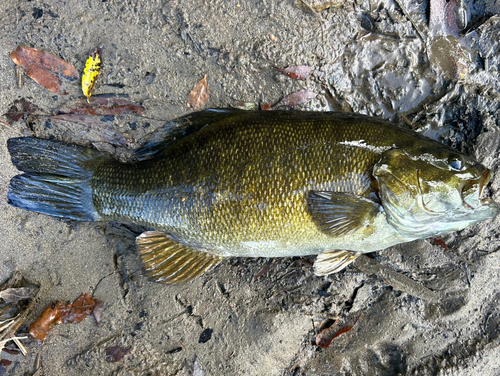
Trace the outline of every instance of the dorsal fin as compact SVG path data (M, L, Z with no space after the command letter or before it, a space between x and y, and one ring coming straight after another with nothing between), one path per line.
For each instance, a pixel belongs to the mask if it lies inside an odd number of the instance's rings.
M160 157L168 145L190 135L195 133L212 123L220 121L225 118L246 112L238 109L208 109L203 111L192 113L173 120L164 125L149 136L143 146L136 150L134 154L138 161L142 161Z
M311 218L320 230L331 236L337 237L344 236L357 231L362 230L368 235L374 230L371 227L373 220L381 209L380 205L373 201L364 197L348 193L334 192L310 191L307 196L307 200L308 208Z
M152 281L168 284L182 284L188 282L209 271L222 261L224 257L212 255L206 252L195 250L187 246L181 244L169 238L165 233L156 231L146 231L136 238L136 242L142 262L143 268L147 277Z

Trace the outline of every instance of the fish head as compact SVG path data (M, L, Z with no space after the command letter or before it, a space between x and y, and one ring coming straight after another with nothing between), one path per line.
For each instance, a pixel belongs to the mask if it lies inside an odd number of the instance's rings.
M490 171L472 158L460 153L444 147L433 146L424 148L391 149L385 152L380 160L373 168L373 183L386 213L388 222L402 234L415 239L435 236L460 230L473 223L495 217L499 211L498 204L487 198L481 198L483 189L488 183L492 176Z

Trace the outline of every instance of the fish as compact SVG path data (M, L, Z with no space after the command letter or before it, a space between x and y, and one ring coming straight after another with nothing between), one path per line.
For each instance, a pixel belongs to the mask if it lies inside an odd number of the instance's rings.
M173 284L186 283L207 272L228 257L283 257L317 255L313 268L315 274L320 276L342 271L360 255L385 249L394 245L455 232L475 223L493 218L499 213L499 204L481 195L492 176L491 171L472 158L411 130L381 119L357 114L332 112L270 111L247 111L232 109L210 109L185 116L171 122L170 132L149 141L135 152L136 162L122 163L105 153L78 145L28 137L8 139L8 148L13 163L22 173L10 179L8 203L22 209L78 221L114 221L142 225L148 229L135 239L145 275L152 281Z

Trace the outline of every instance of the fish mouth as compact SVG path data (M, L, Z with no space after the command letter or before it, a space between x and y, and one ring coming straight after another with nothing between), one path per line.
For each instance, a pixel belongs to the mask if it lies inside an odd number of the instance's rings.
M466 202L466 199L472 195L474 195L477 189L477 199L479 202L479 206L485 206L490 205L494 202L489 198L481 198L483 191L484 187L490 182L492 178L492 174L490 170L486 169L480 177L476 179L467 180L463 186L461 193L463 205L468 209L475 209L473 206Z

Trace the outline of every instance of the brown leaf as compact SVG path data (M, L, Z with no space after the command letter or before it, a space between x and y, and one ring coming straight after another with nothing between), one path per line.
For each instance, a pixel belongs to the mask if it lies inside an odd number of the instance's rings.
M461 29L457 22L460 15L457 8L458 4L458 0L430 0L429 24L429 28L433 36L443 35L444 36L450 35L458 37Z
M130 353L131 349L130 347L124 348L126 347L114 346L116 347L111 347L106 349L105 352L106 354L105 361L109 363L112 363L120 361L128 354Z
M30 299L34 297L38 291L38 287L20 287L18 288L8 288L4 290L0 291L0 299L3 299L5 303L16 303L20 300Z
M187 104L190 108L195 109L200 107L207 101L209 97L208 88L208 84L206 80L207 76L205 74L204 78L197 82L191 91L188 99Z
M0 363L2 366L7 366L11 364L13 362L11 361L6 359L2 359L1 358Z
M20 98L22 99L15 100L12 104L7 113L4 114L9 120L13 121L17 121L21 119L26 120L28 116L34 113L40 113L42 110L37 106L24 98Z
M434 238L429 239L429 242L433 245L439 246L445 250L446 251L448 251L448 247L444 240L442 238L438 237L434 237Z
M317 335L316 340L316 345L322 348L328 348L331 343L333 339L351 330L357 322L361 316L360 314L355 320L352 325L348 325L338 329L338 321L335 321L332 326L323 330Z
M268 102L264 102L260 104L260 110L266 111L271 110L272 110L272 109L269 103Z
M99 325L99 324L101 320L101 313L103 306L103 302L97 299L94 299L95 303L94 309L93 309L92 313L94 316L97 324Z
M280 69L275 67L273 69L285 74L290 77L294 79L303 80L305 80L308 75L309 75L311 71L311 67L303 65L302 66L298 66L288 67L284 69Z
M83 294L72 303L65 305L57 301L50 306L39 316L37 320L30 325L30 333L38 342L41 345L44 341L48 333L55 324L70 323L78 323L84 320L93 310L95 305L95 301L89 294Z
M113 127L114 115L94 116L79 114L61 114L43 118L32 124L32 128L38 138L48 138L52 135L56 134L61 141L74 143L78 143L84 145L93 145L98 148L98 143L107 144L120 147L120 146L127 147L132 146L132 141L121 134Z
M317 96L317 94L308 90L304 89L299 91L298 91L287 96L281 99L277 104L272 107L272 109L277 109L275 108L283 106L294 107L306 103Z
M3 348L2 351L8 353L8 354L17 355L21 353L19 350L15 349L13 349Z
M60 114L80 114L96 116L114 115L114 116L132 113L136 113L143 116L145 112L145 108L137 104L131 102L128 95L98 95L96 96L92 96L92 100L89 104L85 98L79 98L76 100L66 104L58 110Z
M33 48L19 46L9 55L15 64L23 67L26 71L27 75L50 91L59 94L69 94L60 90L61 82L59 78L61 76L71 80L79 78L78 71L72 65L57 57L44 51Z

